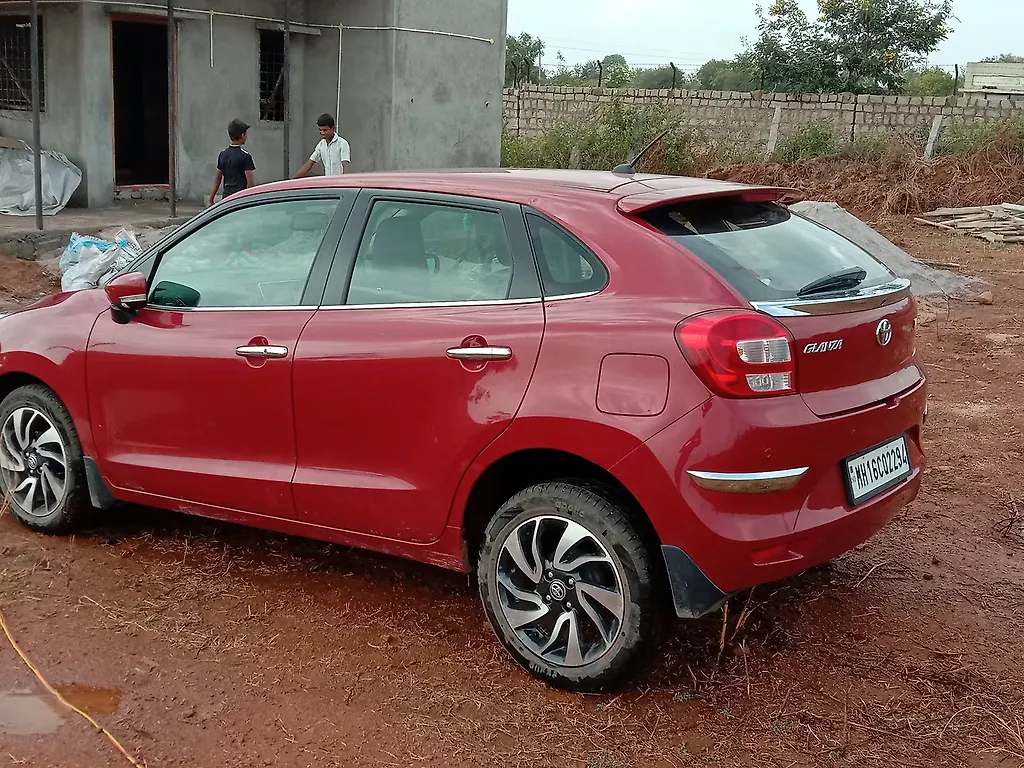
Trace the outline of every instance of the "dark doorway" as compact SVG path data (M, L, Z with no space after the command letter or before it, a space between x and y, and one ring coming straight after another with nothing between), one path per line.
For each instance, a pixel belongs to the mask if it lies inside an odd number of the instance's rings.
M167 29L164 23L140 22L114 19L112 23L112 67L114 99L114 136L115 182L116 186L164 185L169 183L167 46Z

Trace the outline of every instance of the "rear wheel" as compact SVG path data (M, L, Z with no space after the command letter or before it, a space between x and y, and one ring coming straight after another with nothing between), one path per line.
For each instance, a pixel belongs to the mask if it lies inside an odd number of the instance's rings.
M0 403L0 492L13 515L28 527L41 532L60 534L72 531L91 509L84 473L82 453L74 425L65 407L49 389L41 385L30 385L15 390Z
M602 690L628 673L646 647L654 642L661 620L661 604L655 593L656 577L649 550L627 516L626 511L599 487L582 481L552 483L528 488L504 504L487 528L479 556L478 575L481 597L489 619L502 644L523 667L556 687L584 691Z

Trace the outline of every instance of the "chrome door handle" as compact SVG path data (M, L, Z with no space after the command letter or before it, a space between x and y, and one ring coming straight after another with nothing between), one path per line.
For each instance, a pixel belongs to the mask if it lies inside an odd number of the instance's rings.
M452 348L447 350L447 357L454 360L467 361L501 361L510 360L513 355L512 349L507 347L484 346L486 347L460 347Z
M241 346L236 349L236 355L247 358L281 359L287 357L289 352L288 347L268 345L254 345L250 346Z

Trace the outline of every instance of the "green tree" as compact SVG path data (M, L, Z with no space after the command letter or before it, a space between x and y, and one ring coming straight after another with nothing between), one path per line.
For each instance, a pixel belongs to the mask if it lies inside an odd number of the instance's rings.
M603 73L602 83L605 87L614 88L619 88L629 85L632 77L632 73L627 61L622 55L616 54L607 55L602 61Z
M505 85L509 87L518 86L524 83L540 84L542 74L539 70L538 62L544 51L545 45L542 40L524 32L517 36L507 35L505 77Z
M793 0L774 0L767 10L759 5L759 38L743 57L764 77L766 89L801 92L897 93L904 87L904 73L921 63L951 33L947 24L952 12L951 0L818 0L818 17L812 22Z
M953 94L957 84L954 79L954 75L939 67L929 67L913 69L904 74L904 81L903 94L911 96L947 96Z
M638 68L633 70L631 83L631 87L647 89L669 89L673 87L673 77L675 88L685 90L701 88L699 81L692 75L679 71L674 72L671 66L651 68Z
M698 71L696 77L702 88L709 90L728 91L742 91L746 92L757 90L759 86L757 73L751 69L748 62L740 56L730 60L716 59L709 60Z
M982 59L982 62L987 63L997 63L1020 64L1024 64L1024 56L1020 56L1012 54L999 54L1001 55L992 56Z

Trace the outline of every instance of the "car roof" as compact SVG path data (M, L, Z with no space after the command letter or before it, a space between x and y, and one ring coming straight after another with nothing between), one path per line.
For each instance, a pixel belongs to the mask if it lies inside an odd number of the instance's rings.
M272 183L253 188L236 196L296 190L346 188L384 189L458 195L532 205L547 196L593 196L617 203L620 210L629 214L670 200L762 192L767 198L779 198L796 191L778 187L758 187L711 179L652 174L617 174L607 171L547 169L453 169L449 170L358 173L331 177L320 176Z

